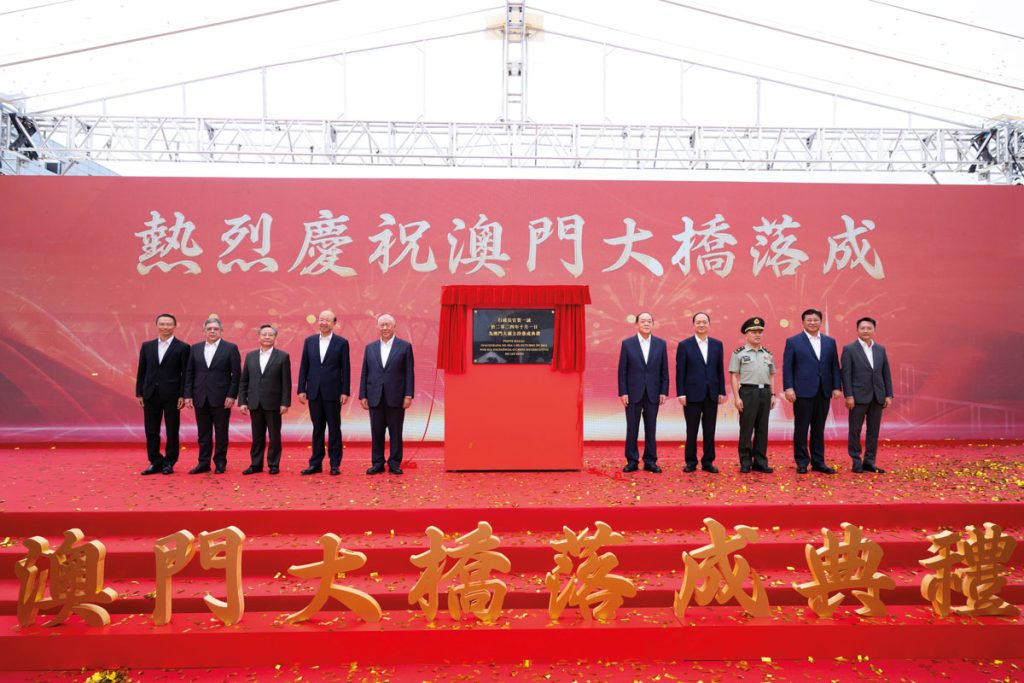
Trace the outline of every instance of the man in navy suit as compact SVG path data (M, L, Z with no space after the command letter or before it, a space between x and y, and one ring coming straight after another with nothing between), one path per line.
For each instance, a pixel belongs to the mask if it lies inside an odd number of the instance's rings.
M402 432L405 412L411 404L414 394L414 360L412 344L395 336L396 321L390 314L383 314L376 319L381 338L367 345L364 354L360 380L359 399L362 408L370 412L371 436L371 466L365 473L371 475L382 473L385 467L384 449L385 431L390 435L390 451L387 463L390 473L400 476L403 451Z
M852 471L856 473L867 472L882 474L885 470L875 465L882 412L892 404L894 394L890 369L885 348L873 341L877 321L869 317L862 317L857 322L858 340L843 347L841 366L844 393L849 415L848 451L852 461ZM867 429L862 461L860 437L866 417Z
M653 317L649 312L640 312L636 318L637 335L625 339L621 346L618 367L618 393L625 408L627 427L625 446L626 464L622 472L637 472L640 457L638 446L639 426L642 418L644 424L645 442L643 457L645 471L661 473L661 469L657 464L656 435L656 423L659 406L666 401L669 387L667 348L665 341L652 335Z
M240 382L240 354L237 346L222 339L222 324L218 318L208 318L204 324L205 341L191 346L186 374L184 395L188 408L195 409L199 449L197 464L188 474L209 473L212 458L216 474L223 474L226 470L230 413L238 395Z
M242 472L246 475L262 472L265 454L270 475L279 474L282 451L282 418L291 405L291 370L289 354L276 348L277 328L269 324L263 324L259 330L259 348L248 353L242 366L239 396L240 412L250 417L252 438L249 467ZM266 447L269 433L269 449Z
M699 427L703 425L703 443L701 463L702 470L712 473L719 473L715 465L715 434L718 406L726 401L726 392L724 378L724 354L722 341L709 337L710 327L710 316L704 312L697 312L692 319L695 335L679 342L676 355L676 383L678 400L683 407L686 426L685 463L684 472L694 472L697 466L696 442Z
M785 345L783 363L783 386L786 399L793 404L794 420L794 432L793 436L794 454L798 474L807 474L808 463L813 471L834 475L835 470L826 464L824 446L824 429L830 406L830 400L842 397L840 369L835 339L820 333L822 313L815 309L808 309L801 314L803 332L788 338ZM810 453L808 453L808 431L810 431Z
M174 337L176 319L173 315L164 313L155 317L159 338L143 342L140 351L136 383L136 398L143 410L148 459L150 464L141 474L148 475L159 473L170 475L180 453L179 441L180 411L184 404L184 384L189 352L189 345ZM165 456L160 453L160 437L161 421L165 424L166 438Z
M325 428L328 434L327 454L329 459L331 476L340 474L340 467L343 451L340 414L350 395L350 366L349 345L345 338L332 333L337 321L334 312L326 310L320 313L318 320L319 334L312 335L305 340L301 357L297 389L298 399L304 404L308 403L313 428L312 441L312 452L308 467L302 470L300 474L308 475L322 472L322 465L325 453L324 444Z

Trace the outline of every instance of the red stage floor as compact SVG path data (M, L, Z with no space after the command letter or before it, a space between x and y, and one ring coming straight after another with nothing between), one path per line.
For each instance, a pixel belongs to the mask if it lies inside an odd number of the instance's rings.
M587 444L582 472L447 473L443 470L441 445L417 448L403 476L363 474L370 462L367 444L346 445L341 477L298 475L306 463L306 448L295 444L286 448L280 476L240 474L248 462L246 445L232 447L227 475L187 475L195 457L191 449L184 452L174 475L138 476L147 463L143 447L0 447L0 465L8 483L0 493L0 511L70 511L300 509L518 508L535 506L574 507L854 503L995 502L1024 500L1024 442L995 440L982 442L884 443L877 463L888 471L885 475L852 474L843 444L829 444L828 462L842 470L836 475L796 474L789 445L773 442L768 455L776 473L740 475L733 443L719 446L718 476L699 471L684 475L681 448L662 445L664 474L622 473L621 444Z
M810 657L813 661L745 660L722 662L633 661L611 660L592 661L578 660L554 663L526 661L514 665L486 664L416 665L383 666L354 663L343 666L300 666L256 667L240 669L187 669L153 670L124 669L120 672L138 683L280 682L285 683L444 683L452 681L471 681L537 683L643 683L655 682L730 683L805 683L811 681L826 681L832 683L862 681L914 683L928 681L950 681L956 683L1015 683L1024 680L1024 659L948 660L912 660L857 658L826 659ZM0 680L12 683L47 683L51 681L83 681L96 670L84 671L0 672Z

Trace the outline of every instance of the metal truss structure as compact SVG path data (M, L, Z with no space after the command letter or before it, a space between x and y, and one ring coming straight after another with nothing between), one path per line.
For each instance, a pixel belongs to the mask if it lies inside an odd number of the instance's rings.
M9 112L3 116L0 131L5 172L17 174L19 163L70 165L124 161L384 166L702 171L804 171L974 173L991 184L1024 184L1024 122L1006 120L982 129L946 128L929 129L791 128L573 124L560 125L519 122L490 123L134 117L63 115L29 118Z

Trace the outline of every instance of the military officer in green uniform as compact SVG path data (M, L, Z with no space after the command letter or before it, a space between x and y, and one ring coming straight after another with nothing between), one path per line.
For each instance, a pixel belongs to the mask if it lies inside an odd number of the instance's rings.
M767 461L768 428L770 411L776 406L775 375L775 366L772 354L761 343L764 327L763 318L755 317L747 320L740 326L747 342L732 353L729 364L729 371L735 405L740 414L739 447L740 471L745 474L753 471L767 473L773 472Z

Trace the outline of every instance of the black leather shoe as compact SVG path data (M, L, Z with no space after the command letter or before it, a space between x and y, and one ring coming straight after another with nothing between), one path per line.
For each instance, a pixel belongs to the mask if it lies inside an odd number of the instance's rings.
M242 475L249 475L262 472L262 468L258 468L251 466L242 471Z
M798 466L796 470L798 474L807 474L808 470L806 466Z
M862 462L859 459L852 462L851 467L851 471L854 473L862 473L864 470Z
M331 476L336 476L340 475L340 467L331 467L329 472Z
M162 471L162 467L158 466L153 463L140 473L144 476L148 475L157 474Z
M884 474L885 470L881 468L874 465L863 464L863 471L868 472L879 474Z
M753 466L752 471L769 474L774 472L773 468L769 467L761 467Z
M836 473L836 470L826 465L827 466L821 467L812 467L813 471L820 473L832 475Z
M366 475L374 475L383 473L385 468L382 464L381 466L377 466L371 467L366 470Z
M164 465L161 471L163 475L168 475L173 474L173 466L171 465Z
M304 469L299 473L302 475L310 475L322 472L322 467L317 467L311 466Z
M720 472L717 467L713 465L709 465L707 466L702 466L702 470L709 473L716 474Z
M740 469L740 473L746 474L751 472L751 467L748 465L741 465Z
M224 474L226 471L226 466L217 466L214 470L214 474Z
M198 465L190 470L189 470L188 474L196 474L207 473L211 471L211 468L208 466L198 466Z
M695 471L697 467L696 464L686 464L683 470L686 473L690 473Z
M399 466L392 466L388 469L390 473L396 475L402 475L403 473L403 469Z
M645 464L643 469L649 472L658 474L662 473L662 469L656 464L650 465Z
M279 468L274 467L270 467L272 468L269 468L268 473L271 475L275 475L279 474Z
M634 472L638 470L638 465L635 463L629 463L623 467L622 472L627 473Z

